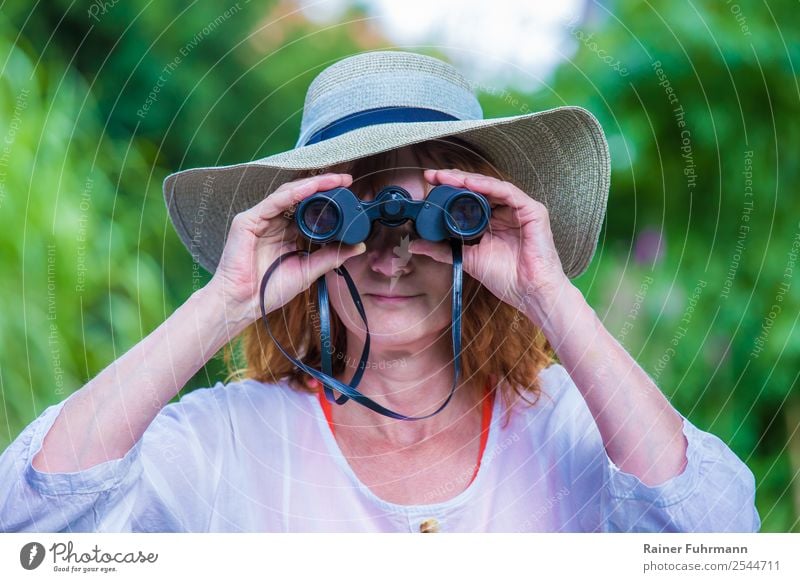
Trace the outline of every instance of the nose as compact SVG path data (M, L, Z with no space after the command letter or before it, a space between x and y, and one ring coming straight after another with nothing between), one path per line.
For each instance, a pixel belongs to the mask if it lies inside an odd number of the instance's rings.
M412 256L408 249L408 245L415 237L412 223L409 221L398 227L389 227L376 222L373 226L373 232L366 242L367 248L366 256L372 271L386 277L397 277L409 274L413 269Z

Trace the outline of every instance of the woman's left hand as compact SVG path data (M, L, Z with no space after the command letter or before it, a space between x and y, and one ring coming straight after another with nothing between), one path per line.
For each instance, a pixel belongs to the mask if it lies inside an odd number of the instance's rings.
M425 170L425 180L434 185L443 184L465 188L485 196L492 207L490 225L477 245L463 245L463 270L479 281L500 299L532 317L536 317L537 307L542 308L559 293L564 283L569 283L554 244L546 207L509 182L479 174L452 169L448 170ZM452 263L452 250L447 242L435 243L416 238L409 246L410 252L428 256L440 262ZM543 322L533 321L541 327Z

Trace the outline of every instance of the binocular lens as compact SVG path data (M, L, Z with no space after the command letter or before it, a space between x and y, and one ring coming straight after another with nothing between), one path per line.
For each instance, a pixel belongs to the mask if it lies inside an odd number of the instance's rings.
M319 198L309 202L305 208L302 218L307 228L315 235L320 236L324 236L329 234L337 228L339 221L339 210L337 205L328 199Z
M448 212L453 225L461 232L465 233L474 231L480 227L485 221L484 210L480 203L474 198L470 196L459 196L448 206Z

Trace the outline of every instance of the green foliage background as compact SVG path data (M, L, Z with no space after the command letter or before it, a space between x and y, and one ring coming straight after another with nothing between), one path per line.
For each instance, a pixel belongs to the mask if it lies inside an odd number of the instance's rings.
M799 531L800 399L798 392L800 287L794 262L800 226L796 189L800 146L800 34L794 2L613 2L591 5L585 20L569 27L579 51L560 65L552 80L532 95L486 86L480 96L486 116L510 115L567 104L585 106L600 119L612 149L613 175L606 223L593 264L576 282L606 324L690 421L723 439L755 472L763 531ZM5 3L0 14L0 105L0 249L5 275L1 279L0 450L47 406L65 398L158 326L193 291L192 262L168 222L160 182L169 172L190 167L235 163L291 148L296 140L306 86L323 67L353 52L392 47L361 20L364 10L356 6L335 26L313 25L274 2L190 3L100 3L78 6L65 0L43 3ZM223 376L222 362L214 358L185 388L210 386ZM688 130L696 181L690 188L682 149L682 129ZM745 156L752 160L753 207L745 220ZM681 129L663 83L665 78L686 115ZM654 255L642 233L660 232L661 249ZM403 47L442 57L427 47ZM675 354L663 361L673 339Z

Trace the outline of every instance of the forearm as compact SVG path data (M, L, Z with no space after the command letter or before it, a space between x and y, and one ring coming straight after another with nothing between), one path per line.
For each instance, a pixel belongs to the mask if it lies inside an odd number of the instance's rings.
M527 304L529 317L536 322L541 322L544 333L584 398L597 425L609 457L621 469L636 476L647 485L657 485L681 473L686 463L686 445L682 430L682 420L647 374L607 330L578 289L565 279L560 291L552 293L548 298Z
M67 401L43 442L42 448L32 462L37 470L48 472L72 472L82 470L102 462L123 457L139 439L157 414L200 368L224 345L241 332L243 324L237 320L227 323L220 294L206 287L197 291L155 330L85 385Z

